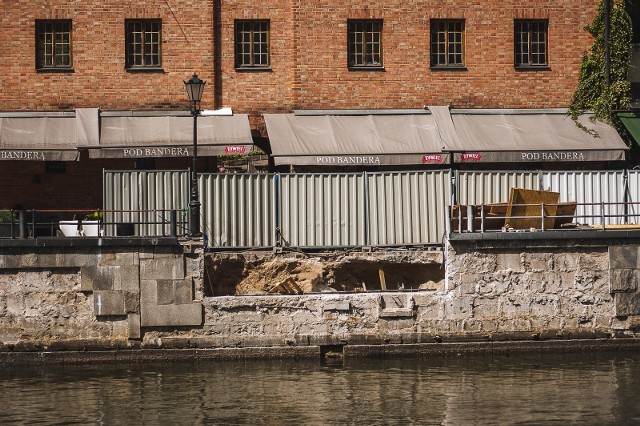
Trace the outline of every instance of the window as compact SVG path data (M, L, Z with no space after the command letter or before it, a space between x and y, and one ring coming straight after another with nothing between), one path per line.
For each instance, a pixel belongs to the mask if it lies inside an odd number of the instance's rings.
M382 20L348 20L348 64L349 68L382 68L383 64L382 57Z
M464 68L464 20L432 20L430 25L431 31L431 68L443 67L450 68Z
M71 21L65 20L50 20L46 21L36 21L36 68L57 70L64 69L71 69L72 64L71 47Z
M270 29L268 20L237 20L235 23L235 68L269 68L270 64L269 51L269 43Z
M161 66L161 20L128 20L125 22L126 34L126 68L131 69L159 69Z
M515 55L514 63L516 68L543 67L548 67L548 57L547 53L548 47L547 43L548 35L548 21L544 20L516 20L514 27L514 57Z

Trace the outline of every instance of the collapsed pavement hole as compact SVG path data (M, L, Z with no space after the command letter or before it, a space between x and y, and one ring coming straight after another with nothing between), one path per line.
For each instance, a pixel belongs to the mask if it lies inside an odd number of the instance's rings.
M204 286L204 295L208 297L221 296L276 293L283 294L294 294L328 292L352 292L390 290L394 291L423 289L432 290L444 289L444 273L439 262L421 260L418 252L415 257L403 256L401 260L374 258L366 258L335 255L318 257L279 257L275 255L210 255L205 257Z

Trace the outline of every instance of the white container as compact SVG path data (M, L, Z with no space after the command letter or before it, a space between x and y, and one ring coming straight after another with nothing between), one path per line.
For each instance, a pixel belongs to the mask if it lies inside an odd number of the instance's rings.
M91 220L83 220L82 223L82 235L90 237L97 237L99 236L100 226L100 222L96 220L95 221Z
M59 227L65 237L72 237L79 236L80 234L78 227L78 221L76 220L70 220L68 221L60 221L59 223Z

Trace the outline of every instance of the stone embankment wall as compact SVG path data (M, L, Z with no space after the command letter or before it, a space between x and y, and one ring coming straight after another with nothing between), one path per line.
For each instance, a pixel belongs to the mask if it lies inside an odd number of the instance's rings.
M504 240L458 239L448 242L446 251L406 251L322 254L202 254L198 247L187 245L111 246L0 248L0 351L90 348L186 348L324 346L432 343L454 341L539 340L635 336L640 316L640 298L637 285L640 274L640 239L625 238L595 239L547 239L541 234L538 239ZM282 291L278 280L292 280L301 290L315 292L293 295L266 293ZM409 277L399 266L420 276Z
M145 328L160 326L202 326L202 304L194 299L194 282L200 282L201 255L189 253L191 246L179 246L175 239L141 241L137 244L124 245L116 240L110 243L108 239L69 239L42 245L22 246L19 241L13 246L0 246L0 350L90 349L95 348L128 347L134 341L141 339Z

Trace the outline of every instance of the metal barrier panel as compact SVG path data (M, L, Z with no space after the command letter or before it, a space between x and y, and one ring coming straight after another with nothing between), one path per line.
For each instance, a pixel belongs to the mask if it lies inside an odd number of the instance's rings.
M104 188L103 193L103 204L105 212L105 235L110 236L127 234L131 232L135 235L144 236L170 235L170 210L177 210L186 211L189 199L189 176L188 171L103 171ZM187 230L179 227L178 234L185 234ZM178 217L179 222L186 218Z
M366 245L365 194L363 174L278 174L280 225L282 245L298 247L345 247Z
M491 203L505 203L509 201L510 192L511 188L516 188L540 190L539 177L539 172L535 171L457 171L456 176L457 198L457 204L468 205L477 205Z
M227 247L231 248L246 247L273 247L275 243L276 216L275 211L275 175L257 174L199 174L199 187L202 219L201 228L209 240L209 246L218 248Z
M633 169L628 171L627 192L628 201L635 204L630 204L629 209L629 223L636 224L640 224L640 170Z
M447 170L429 171L374 173L366 173L366 177L369 233L368 246L440 244L446 229L446 218L445 207L450 199L451 172Z
M551 191L560 192L560 202L577 202L578 206L576 210L576 221L581 224L600 225L604 223L608 225L625 223L625 193L624 170L618 171L545 171L541 172L542 189Z

